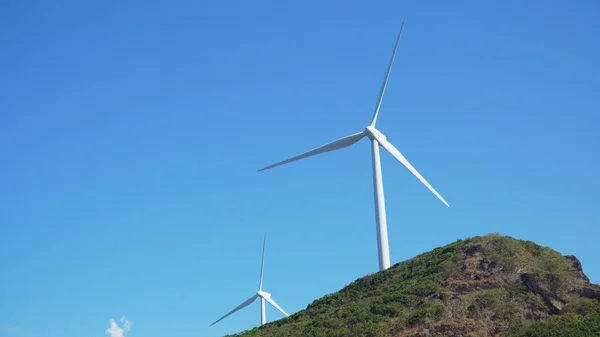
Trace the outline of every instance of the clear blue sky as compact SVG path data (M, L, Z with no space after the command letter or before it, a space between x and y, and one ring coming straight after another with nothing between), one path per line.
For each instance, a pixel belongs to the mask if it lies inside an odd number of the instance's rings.
M368 124L401 19L406 16L406 25L377 126L451 204L448 209L386 152L382 154L392 264L458 239L494 232L530 240L579 257L590 280L599 283L600 163L600 4L595 0L563 1L415 1L30 1L4 0L0 5L0 313L0 337L103 337L111 319L128 318L132 325L125 337L219 336L259 325L259 302L209 328L209 324L257 291L263 232L267 232L265 288L289 314L377 269L377 257L369 142L364 140L350 148L258 173L261 167L364 128ZM266 315L270 322L283 316L270 306Z

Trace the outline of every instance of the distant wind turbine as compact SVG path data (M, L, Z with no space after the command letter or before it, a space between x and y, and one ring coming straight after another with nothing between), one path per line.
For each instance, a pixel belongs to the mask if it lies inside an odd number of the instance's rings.
M394 157L418 179L436 196L447 206L451 207L443 198L390 142L386 138L375 126L382 101L394 60L404 25L404 20L403 20L393 51L383 83L375 107L374 114L370 123L364 130L339 139L288 159L276 163L261 169L259 171L265 170L308 157L323 153L340 149L352 145L367 136L371 141L375 206L379 265L379 270L383 270L390 267L390 261L384 195L382 178L379 147L380 145Z
M264 261L264 254L266 242L266 234L265 232L263 246L260 279L259 288L255 295L250 298L216 321L209 326L212 326L223 319L241 309L253 303L257 298L261 297L261 325L264 325L266 322L266 312L265 301L269 303L285 315L289 316L272 298L270 293L266 292L262 290L263 281Z

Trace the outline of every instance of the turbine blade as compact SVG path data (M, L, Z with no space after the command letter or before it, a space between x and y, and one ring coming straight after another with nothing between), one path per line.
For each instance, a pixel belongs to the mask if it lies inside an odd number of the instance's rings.
M323 153L340 149L351 145L355 143L364 137L364 132L360 132L336 140L329 143L313 149L296 156L279 162L263 168L257 171L262 171L291 162L315 155Z
M210 326L212 326L222 320L228 316L241 309L247 306L253 302L258 296L259 295L255 295L253 296L241 304L237 307L232 310L228 313L220 318L216 321L211 324Z
M266 241L266 234L265 232L264 237L263 247L262 254L261 271L260 276L259 291L262 290L263 280L264 262L264 256Z
M375 110L370 126L375 126L380 108L382 101L387 85L391 71L393 63L395 59L396 54L405 21L404 19L401 26L393 51L383 83L381 87L378 99L375 108Z
M444 199L425 179L395 147L383 137L380 136L374 133L373 134L379 143L394 157L401 163L418 179L436 196L448 207L450 207L448 203Z
M289 314L286 313L271 297L265 296L263 298L277 309L285 315L289 317Z

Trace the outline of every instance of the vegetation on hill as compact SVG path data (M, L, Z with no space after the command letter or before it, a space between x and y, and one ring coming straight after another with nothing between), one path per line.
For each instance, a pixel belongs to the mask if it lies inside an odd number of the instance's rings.
M358 337L477 336L503 336L526 337L551 336L577 337L600 336L600 286L591 284L583 272L579 261L573 256L565 256L547 247L497 234L492 234L458 241L397 264L386 270L358 279L338 292L317 299L305 309L288 317L236 335L245 337L272 336Z

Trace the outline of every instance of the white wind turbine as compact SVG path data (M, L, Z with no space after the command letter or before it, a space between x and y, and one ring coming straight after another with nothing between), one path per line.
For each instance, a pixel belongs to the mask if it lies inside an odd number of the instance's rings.
M264 254L266 242L266 233L265 233L263 245L262 256L261 270L259 288L255 295L250 298L210 325L211 326L222 320L228 316L241 309L249 305L254 302L257 298L261 297L261 325L264 325L266 322L266 310L265 301L269 303L285 315L289 316L272 298L270 293L266 292L262 290L263 281L264 261Z
M368 137L371 141L375 207L379 265L379 270L383 270L390 267L390 261L386 217L383 186L381 168L379 146L381 145L386 150L403 165L447 206L450 206L435 189L428 183L408 161L386 138L375 126L382 101L394 60L404 25L403 20L388 67L379 95L371 122L363 131L352 134L293 157L268 166L259 170L261 171L311 156L347 147L359 141L364 137Z

